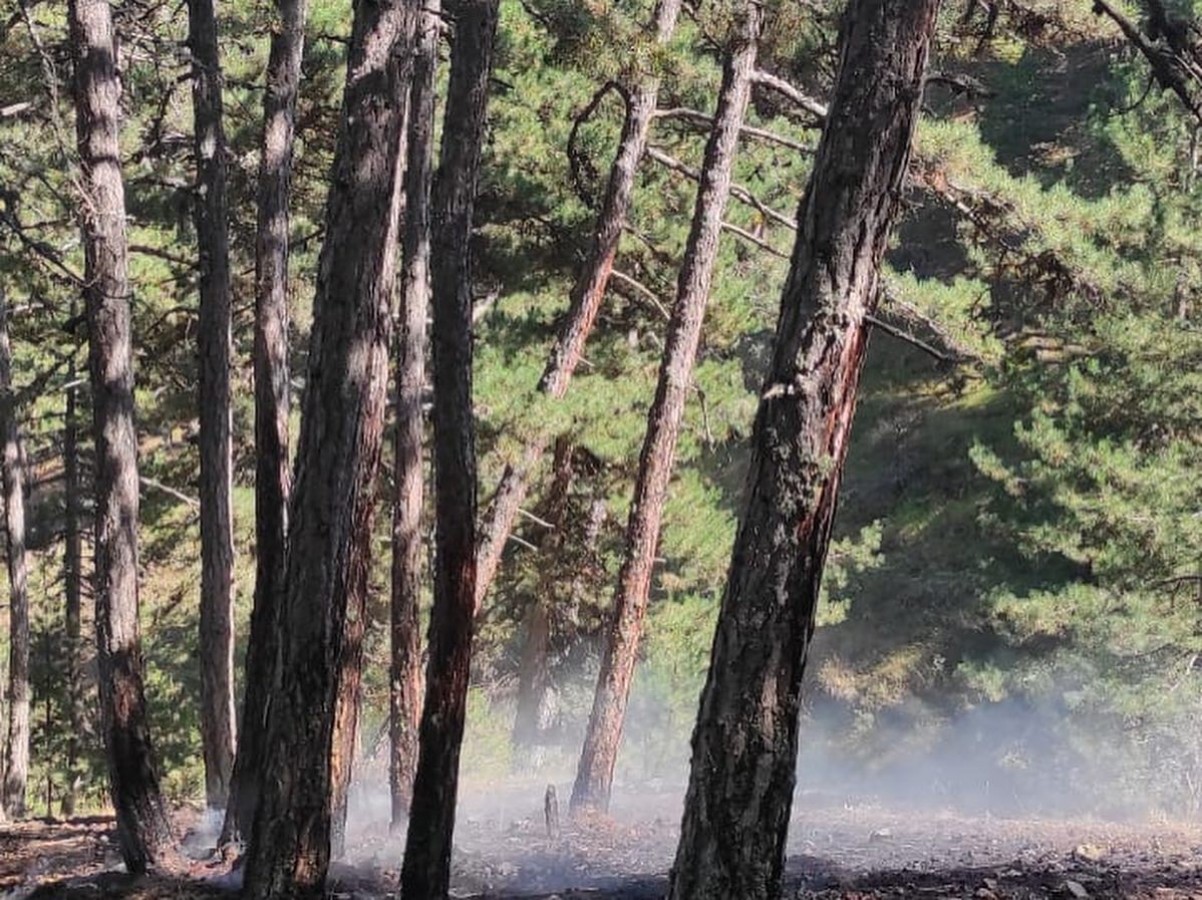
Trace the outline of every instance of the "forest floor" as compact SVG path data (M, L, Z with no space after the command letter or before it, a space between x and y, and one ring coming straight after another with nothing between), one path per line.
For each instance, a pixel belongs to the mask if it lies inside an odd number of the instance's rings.
M946 810L901 810L871 803L840 803L798 795L790 835L785 897L858 900L972 898L976 900L1105 900L1122 897L1144 900L1202 900L1202 823L1124 823L969 816ZM614 797L614 816L565 825L554 839L547 836L541 793L510 791L462 803L457 829L453 896L465 898L558 898L566 900L646 900L663 896L677 836L680 795L647 791ZM231 897L240 874L210 852L198 813L180 812L179 823L186 855L167 874L132 880L122 874L109 817L0 825L0 899L121 897L130 900ZM402 841L389 836L387 821L372 815L373 803L360 803L348 837L348 857L333 868L331 889L336 900L381 900L395 897Z

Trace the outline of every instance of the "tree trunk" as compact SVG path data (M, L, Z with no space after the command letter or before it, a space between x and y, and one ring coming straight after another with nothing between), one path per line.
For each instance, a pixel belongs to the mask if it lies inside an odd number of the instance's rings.
M330 857L331 840L342 803L339 793L348 780L358 696L375 481L380 453L386 397L391 308L396 270L403 105L398 100L406 90L401 62L410 56L418 5L415 0L357 1L355 8L342 116L326 212L326 236L319 263L307 381L303 406L280 624L280 666L267 707L266 750L246 869L246 897L321 897Z
M68 364L63 437L65 513L65 541L63 567L65 594L66 667L70 731L67 744L68 780L63 796L62 811L65 816L74 815L82 749L82 739L86 726L86 699L84 695L84 646L82 640L82 558L81 508L82 486L80 475L77 374L72 346L72 357ZM76 316L76 305L72 302L71 319Z
M513 743L519 747L529 747L538 743L542 730L541 712L549 685L550 611L558 593L562 593L558 585L563 572L555 563L566 544L565 531L568 501L574 475L572 442L562 435L557 441L554 458L552 483L542 512L545 520L551 527L540 542L541 569L535 594L531 599L526 617L525 638L519 665L517 705L513 733Z
M592 710L571 799L571 811L607 810L626 707L638 652L660 527L685 401L689 391L731 183L739 135L748 102L761 20L760 3L749 0L740 12L725 58L722 84L713 128L707 143L691 231L685 251L654 401L650 411L626 536L626 549L615 595L614 608L603 654Z
M254 599L245 660L245 686L241 727L221 843L239 840L249 832L258 800L260 776L266 749L266 710L275 675L285 571L285 560L291 480L289 449L290 382L288 360L288 326L289 216L296 106L303 50L307 0L277 0L278 26L273 30L268 64L257 196L254 359L256 472L255 481L256 570Z
M433 323L435 542L434 598L430 628L426 694L419 735L419 752L401 881L403 896L433 900L447 896L457 791L459 756L465 718L475 606L476 463L472 389L472 284L471 245L473 208L485 128L485 115L499 0L460 0L450 7L455 25L439 169L434 182L431 204L431 260Z
M571 292L569 306L538 386L540 391L560 400L566 393L603 300L633 196L637 170L645 150L650 127L655 115L660 79L653 73L647 73L628 92L627 109L617 153L611 167L608 183L585 261ZM476 596L479 609L494 578L506 544L525 496L532 471L544 454L551 435L537 435L527 445L518 463L508 465L494 494L479 539ZM681 0L658 0L651 25L661 46L670 41L681 7Z
M230 282L225 137L215 0L188 0L196 176L195 221L198 245L200 294L198 327L201 574L199 629L201 688L200 724L205 775L206 804L211 808L223 809L227 802L235 749L233 547L232 518L232 437L230 385L231 343Z
M8 302L0 288L0 425L3 441L2 474L5 504L5 528L7 539L7 562L10 591L10 612L7 740L3 771L3 792L0 804L11 818L24 818L30 747L30 626L27 581L24 466L19 434L18 409L12 378L12 357L8 321Z
M853 0L842 21L841 63L828 118L799 216L799 232L782 298L773 358L756 417L745 500L693 741L692 768L670 896L682 900L775 898L779 891L795 779L799 696L865 349L866 323L879 295L879 266L899 205L914 126L920 111L924 73L939 2L930 0L901 4L877 0Z
M392 524L392 563L390 700L390 760L391 826L397 830L408 815L417 763L422 694L421 641L419 615L423 550L421 526L424 490L422 401L426 375L426 320L429 310L430 200L437 64L441 25L439 0L427 0L421 14L409 105L400 322L396 345L397 387L395 453L396 496Z
M142 873L169 849L172 832L160 791L146 710L138 612L138 539L139 488L134 410L134 389L124 193L119 146L120 88L111 13L107 0L69 0L68 11L74 55L77 130L81 161L81 223L84 252L95 458L95 612L102 721L119 842L127 870Z

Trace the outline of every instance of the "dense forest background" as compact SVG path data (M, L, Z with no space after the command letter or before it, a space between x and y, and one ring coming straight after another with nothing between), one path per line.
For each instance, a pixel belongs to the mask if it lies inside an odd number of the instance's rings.
M903 783L916 794L1008 811L1202 812L1202 281L1200 121L1152 78L1147 62L1090 2L998 2L945 8L910 174L903 223L888 257L887 290L872 343L843 487L802 726L803 772L855 774L860 791ZM568 433L576 472L552 529L544 514L553 482L551 453L483 611L476 648L464 765L470 777L562 771L575 762L588 710L637 461L695 187L685 172L699 161L717 85L721 10L692 9L665 51L642 32L650 4L633 0L504 0L501 15L477 220L475 399L482 502L534 433ZM56 813L69 792L81 807L104 803L104 765L92 716L73 729L71 658L93 652L66 641L64 534L74 498L89 498L84 335L77 318L80 271L64 11L61 6L15 0L0 19L0 286L11 308L14 369L29 475L34 714L30 807ZM141 594L151 716L168 796L184 803L204 798L199 736L196 280L189 57L179 3L131 0L118 6L143 499ZM627 779L681 777L734 532L750 431L793 237L789 227L819 133L819 115L760 84L754 91L723 243L664 522L645 642L619 767ZM235 301L235 537L239 637L245 638L254 582L251 340L255 176L270 9L238 0L221 8ZM602 317L565 403L553 405L534 390L591 226L623 115L617 93L597 90L632 68L662 74L658 115ZM293 221L293 371L299 392L350 19L345 4L315 0L310 11L299 113ZM772 3L758 64L816 99L827 96L833 74L836 3ZM359 777L387 782L388 506L381 503L374 552ZM550 692L540 699L537 734L512 740L521 661L536 602L548 608ZM1173 14L1194 21L1202 5L1179 2ZM78 451L82 482L72 487L68 457Z

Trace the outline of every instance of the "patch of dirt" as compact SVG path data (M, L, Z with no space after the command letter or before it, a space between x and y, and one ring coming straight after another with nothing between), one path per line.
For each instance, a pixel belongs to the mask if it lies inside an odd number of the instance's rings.
M968 817L949 811L901 811L871 804L828 803L800 794L793 817L784 897L811 900L951 900L1202 900L1202 827L1194 823L1129 823ZM453 896L461 898L644 900L663 897L678 833L680 795L647 791L614 797L614 816L569 823L553 838L547 834L540 797L529 791L465 801L460 810L455 847ZM0 899L117 897L138 900L233 896L239 880L226 863L189 843L198 859L179 858L165 873L134 880L121 873L110 819L80 819L67 822L36 821L0 827ZM338 900L395 899L404 837L390 834L386 820L361 812L348 834L349 856L332 868L331 895ZM197 827L195 813L181 815L180 830Z

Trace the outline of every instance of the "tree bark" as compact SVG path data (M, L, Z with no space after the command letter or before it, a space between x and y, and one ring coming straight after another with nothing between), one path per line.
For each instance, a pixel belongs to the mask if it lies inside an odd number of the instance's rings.
M82 484L80 474L77 373L72 346L72 357L68 364L63 437L65 513L65 540L63 566L65 597L66 666L70 732L68 736L68 782L63 794L62 813L70 817L75 811L75 796L80 776L80 762L87 715L84 692L84 647L82 639ZM71 311L72 319L76 314L76 306L73 301Z
M441 25L439 0L427 0L421 14L409 105L400 322L397 346L395 465L396 496L392 524L392 566L390 694L390 759L391 827L398 830L408 815L417 763L422 694L421 643L419 615L423 550L421 525L424 489L422 400L426 376L426 319L429 311L430 203L437 64Z
M864 355L867 323L879 294L879 266L899 206L914 126L920 111L924 73L939 3L935 0L899 4L878 0L853 0L842 21L841 60L829 116L799 215L800 225L777 327L774 354L756 417L745 499L694 736L691 773L670 898L777 898L794 787L800 690Z
M288 325L289 219L296 107L303 52L307 0L277 0L278 24L272 34L268 65L257 197L254 354L256 471L255 485L256 575L245 663L245 687L241 725L221 843L239 840L250 831L259 794L259 779L266 750L266 709L275 676L283 592L291 479L289 451L290 384L288 358Z
M475 606L476 552L476 472L472 382L472 220L480 159L485 135L485 116L499 0L460 0L450 7L454 30L439 169L434 181L431 205L431 273L433 324L435 542L434 597L430 628L426 695L420 728L419 751L401 880L403 896L435 899L447 896L457 791L459 757L465 718Z
M231 343L230 282L225 133L215 0L188 0L196 174L195 221L198 245L200 294L198 328L201 575L199 629L201 688L200 724L205 775L206 804L211 808L223 809L227 803L235 750L233 537L232 526L232 430L230 384Z
M5 504L5 523L10 604L7 740L3 771L2 807L10 818L23 818L26 811L26 789L29 770L31 693L30 678L30 627L27 582L24 464L19 432L17 400L12 380L12 356L8 320L9 310L4 291L0 287L0 424L3 440L2 475Z
M540 556L543 561L535 595L531 598L526 618L525 637L519 666L518 697L513 733L513 743L519 747L529 747L538 743L543 727L540 715L549 686L550 613L557 594L562 569L556 567L555 562L565 545L565 530L568 501L574 475L571 441L562 436L556 442L552 482L543 511L544 518L552 526L541 541Z
M266 750L246 869L245 892L248 898L321 897L349 770L358 697L374 491L383 431L393 290L396 272L403 112L403 60L409 57L418 8L416 0L357 1L355 7L342 116L326 212L326 238L320 257L289 534L279 652L280 666L267 707Z
M85 299L88 325L95 453L95 608L102 721L119 844L128 871L143 872L169 849L172 833L160 790L146 710L138 612L138 539L139 488L134 410L134 389L124 192L119 147L120 90L112 16L107 0L69 0L68 12L74 60L77 132L81 162L80 218L85 257Z
M627 108L619 145L610 170L608 183L584 263L571 292L568 307L537 389L557 400L563 398L581 358L606 291L615 258L632 201L638 167L645 151L649 130L655 117L660 80L654 73L648 73L627 90ZM520 508L525 499L530 476L546 450L551 435L538 435L528 443L520 459L506 468L491 501L488 516L479 536L476 600L479 609L494 578ZM658 0L651 25L660 46L666 44L673 35L682 0Z
M723 77L713 128L708 139L691 231L685 251L654 400L650 412L626 534L626 547L589 722L571 799L571 811L607 810L624 717L635 666L677 439L692 375L729 195L738 141L749 97L762 15L757 0L749 0L739 12L724 60Z

